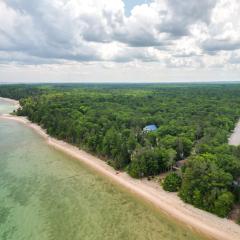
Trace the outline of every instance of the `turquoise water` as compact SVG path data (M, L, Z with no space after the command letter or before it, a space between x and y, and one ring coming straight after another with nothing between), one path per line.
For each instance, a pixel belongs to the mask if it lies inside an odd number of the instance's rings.
M149 206L121 189L93 171L90 170L77 161L53 149L45 143L45 141L32 130L21 124L14 121L0 119L0 240L7 240L109 240L148 240L162 240L190 240L204 239L181 227L154 210ZM11 107L4 106L0 109L11 109Z

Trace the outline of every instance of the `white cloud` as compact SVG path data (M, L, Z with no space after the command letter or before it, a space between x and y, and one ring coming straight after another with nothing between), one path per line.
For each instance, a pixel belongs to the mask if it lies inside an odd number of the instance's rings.
M211 52L217 52L222 50L225 51L232 51L240 48L240 20L239 16L240 12L240 2L237 0L219 0L215 8L214 8L208 30L208 36L202 44L204 50Z
M129 63L133 69L141 63L148 65L157 66L163 69L206 69L219 67L231 69L239 69L240 29L240 2L236 0L204 0L200 1L194 0L155 0L147 4L138 5L133 8L130 15L126 16L124 9L124 4L122 0L40 0L0 0L0 64L41 65L61 65L94 62L94 65L105 69L113 69L117 66L123 67L125 63Z

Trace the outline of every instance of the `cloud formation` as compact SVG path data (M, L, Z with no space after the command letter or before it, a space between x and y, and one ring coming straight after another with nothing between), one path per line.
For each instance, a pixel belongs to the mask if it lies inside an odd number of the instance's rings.
M219 65L223 67L239 64L238 52L240 48L240 4L239 0L154 0L147 4L136 5L128 16L125 13L124 2L120 0L30 0L0 0L0 63L4 64L14 62L20 64L51 64L71 62L82 62L125 63L137 61L142 62L157 62L166 67L177 68L201 68Z

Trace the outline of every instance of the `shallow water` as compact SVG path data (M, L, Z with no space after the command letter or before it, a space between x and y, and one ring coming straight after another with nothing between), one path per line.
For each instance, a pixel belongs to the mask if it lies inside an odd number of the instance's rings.
M0 114L4 114L12 112L16 107L13 103L11 103L0 98Z
M190 240L204 239L179 226L137 199L75 160L48 146L43 139L32 130L21 124L14 121L0 119L0 240L112 240L156 240ZM0 106L4 111L13 109L8 106ZM4 105L3 100L0 105Z

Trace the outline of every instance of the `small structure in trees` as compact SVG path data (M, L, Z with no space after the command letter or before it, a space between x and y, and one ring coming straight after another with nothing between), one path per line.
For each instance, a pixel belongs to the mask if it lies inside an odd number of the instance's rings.
M145 133L149 132L152 132L157 130L157 126L154 124L150 124L152 125L148 125L143 128L143 132L147 132Z
M240 177L238 177L234 182L233 180L233 185L238 188L240 188Z
M186 164L187 160L185 159L186 160L182 160L175 162L177 163L173 166L173 170L175 170L176 171L181 169L181 167L182 167Z

